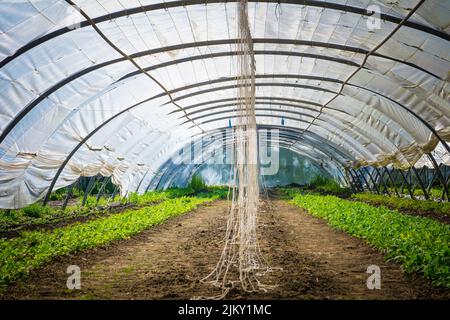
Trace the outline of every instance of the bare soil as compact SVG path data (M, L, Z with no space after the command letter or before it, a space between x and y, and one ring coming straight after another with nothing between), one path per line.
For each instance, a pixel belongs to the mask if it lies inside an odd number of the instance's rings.
M213 269L221 253L227 210L227 201L217 201L211 204L203 206L191 213L172 219L161 225L151 228L128 240L119 241L107 246L63 257L32 273L28 278L11 287L2 298L13 299L188 299L199 296L208 297L220 294L220 290L198 281ZM248 293L236 288L229 293L228 299L450 299L450 291L436 288L419 275L405 275L397 264L385 262L381 253L371 248L361 240L330 228L326 223L281 200L274 200L270 202L265 201L260 210L260 243L263 254L271 266L283 268L263 277L262 282L278 286L268 292ZM67 277L66 270L69 265L78 265L81 269L81 290L68 290L66 286ZM369 265L378 265L381 269L381 290L369 290L365 284L369 275L366 271Z

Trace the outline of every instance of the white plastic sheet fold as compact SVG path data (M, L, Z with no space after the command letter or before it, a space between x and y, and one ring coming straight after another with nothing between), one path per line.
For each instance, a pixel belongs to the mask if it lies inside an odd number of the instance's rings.
M76 5L92 18L102 20L96 25L106 37L161 83L195 123L190 122L157 84L138 72L134 66L102 39L76 8L58 0L4 0L0 4L0 131L5 134L0 145L0 207L8 208L24 206L43 197L58 170L75 148L79 148L71 157L55 185L55 189L68 185L79 177L100 174L111 177L124 194L134 191L142 181L151 181L163 164L194 135L210 130L227 127L234 115L232 103L237 94L233 79L235 72L236 3L232 1L193 1L170 2L143 0L76 0ZM392 165L402 168L427 165L423 155L434 150L439 153L437 161L448 164L448 156L433 131L446 141L450 141L449 73L450 69L449 17L450 1L428 0L407 20L416 26L403 26L366 61L363 68L343 88L341 94L324 108L321 107L339 92L343 82L364 60L366 53L385 40L397 24L383 19L378 30L369 30L366 16L334 7L330 3L364 10L375 4L382 14L401 20L418 1L401 1L337 0L324 3L312 1L249 2L250 26L255 43L257 119L259 125L276 127L284 117L284 126L296 129L300 138L291 147L310 157L325 157L312 141L300 137L314 134L340 160L337 165Z

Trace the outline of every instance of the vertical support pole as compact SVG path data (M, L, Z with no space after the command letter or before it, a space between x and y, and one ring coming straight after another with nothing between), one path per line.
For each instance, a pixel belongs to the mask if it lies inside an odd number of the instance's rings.
M72 195L72 193L75 183L72 184L67 187L67 194L63 203L62 208L63 212L66 209L68 202Z
M398 171L402 177L406 185L411 198L411 199L415 199L414 195L411 189L410 185L407 180L407 177L406 177L401 169L398 170Z
M92 190L95 184L97 178L96 176L92 176L89 181L85 191L84 194L81 206L85 206L86 201L88 196Z
M437 175L436 169L435 171L433 168L433 174L431 175L431 179L428 179L427 190L429 195L432 187L433 189L433 184L436 179ZM442 190L444 190L443 188Z
M374 167L375 171L379 177L384 188L384 192L388 194L390 197L390 193L389 191L386 183L383 176L385 175L381 173L379 169L380 168Z
M373 185L372 187L367 179L363 169L367 169L365 168L360 168L357 172L361 177L364 182L364 183L367 187L368 190L372 192L374 192Z
M447 182L447 186L449 186L450 180L450 175L447 177L446 184ZM441 199L444 199L444 194L445 190L443 189L441 197ZM448 201L450 201L450 199L447 198Z
M355 171L351 168L350 167L348 171L355 185L357 191L365 191L363 190L365 189L360 187L360 183L357 178L357 176L355 176L356 172L351 172L353 171Z
M140 188L142 183L147 175L149 171L149 169L148 169L143 176L138 185L135 192L137 193L138 192Z
M449 198L449 194L448 187L446 180L442 174L440 168L435 159L431 153L429 153L428 156L432 163L436 171L438 177L443 187L444 194L446 197L448 202ZM442 198L443 198L444 201L444 195Z
M354 169L353 168L353 173L355 177L355 180L359 189L360 189L360 191L364 192L365 190L364 185L361 181L361 179L358 173L359 173L359 171Z
M419 174L422 180L424 187L427 188L428 183L428 168L425 166L424 165L419 173ZM427 190L428 195L431 197L430 193Z
M400 170L402 169L395 169L396 174L397 172L397 177L399 174L402 178L400 188L400 192L403 196L404 193L404 190L405 180L403 176L403 175L400 174Z
M145 190L145 192L148 192L150 188L150 187L153 183L154 180L155 182L157 178L158 182L158 184L163 174L163 172L159 171L155 174L154 175L151 180L147 186Z
M391 182L395 192L398 198L399 196L400 198L400 195L398 191L397 187L393 178L391 174L391 173L387 167L384 167L384 171L387 173L388 177Z
M117 193L118 189L118 188L119 187L115 186L110 198L111 201L114 200L115 197Z
M364 175L362 175L362 173L360 169L356 170L354 170L354 173L361 191L370 191L370 187L367 183L363 182L366 181Z
M354 184L357 191L358 192L362 192L364 191L364 187L362 186L360 181L357 175L355 170L351 168L349 168L349 174L352 179L353 183Z
M411 188L412 193L415 194L415 187L416 187L414 183L413 182L412 175L411 171L412 171L411 167L410 167L407 172L407 173L406 177L409 178L409 184Z
M106 188L106 186L110 179L110 177L105 177L103 178L104 180L100 188L99 189L96 199L96 203L97 205L99 201L105 188Z
M363 186L364 184L366 185L368 190L370 191L374 191L373 190L370 185L370 184L366 178L365 174L364 173L363 168L361 168L355 172L360 175L360 176L364 182L365 183L361 185ZM359 181L361 181L360 179Z
M412 169L414 173L415 174L421 188L424 194L426 200L429 200L429 196L427 191L418 171L417 170L413 165L412 168Z
M436 170L433 170L433 173L431 177L428 181L427 190L427 191L429 194L431 190L434 182L436 178L437 174Z
M349 168L344 168L343 174L347 177L346 181L347 180L352 191L352 193L354 193L358 192L358 190L354 183L354 180L349 171Z
M349 186L353 193L353 187L346 174L346 173L343 172L341 168L337 167L338 171L340 174L344 182Z
M365 168L364 168L368 175L370 180L371 180L372 183L376 193L379 194L380 194L379 188L378 187L370 172L366 166Z

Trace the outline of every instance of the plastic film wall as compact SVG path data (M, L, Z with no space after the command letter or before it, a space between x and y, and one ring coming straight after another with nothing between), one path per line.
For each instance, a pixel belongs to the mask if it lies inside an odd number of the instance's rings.
M123 194L142 190L158 177L180 148L196 139L235 123L236 78L236 1L58 0L5 0L0 2L0 208L19 208L43 198L48 192L71 184L80 176L102 175L111 177ZM449 164L450 118L449 88L450 54L450 2L437 0L379 1L360 0L302 1L249 1L249 19L254 45L256 68L256 111L258 127L280 129L280 147L305 155L313 160L322 159L339 169L351 165L392 165L399 168L428 165L425 153L435 152L437 161ZM380 10L379 27L368 28L372 14L366 10L373 4Z

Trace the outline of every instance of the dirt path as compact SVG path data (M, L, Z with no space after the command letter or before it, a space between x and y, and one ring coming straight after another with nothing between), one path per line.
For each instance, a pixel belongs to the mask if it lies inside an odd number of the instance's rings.
M117 242L111 245L60 259L35 272L26 280L12 287L7 293L6 298L30 299L187 299L197 296L212 296L220 293L216 289L197 280L208 274L215 265L220 254L227 209L226 201L218 201L213 204L201 207L194 212L171 220L144 232L129 240ZM236 289L230 292L228 298L238 299L383 299L434 298L450 298L450 292L436 289L419 276L405 276L398 265L384 262L382 255L359 240L328 227L325 222L313 217L281 200L274 200L270 206L266 204L261 209L260 243L264 255L273 267L282 267L283 271L277 271L265 277L264 282L279 285L267 293L249 294ZM66 269L68 265L78 265L82 272L82 290L67 290L66 285ZM382 290L369 290L366 286L366 268L373 263L381 268Z

